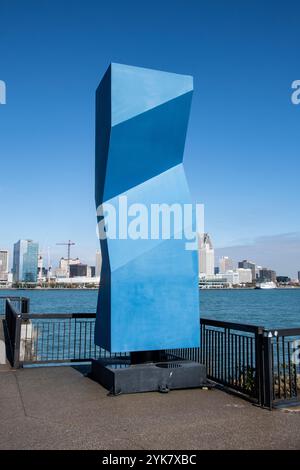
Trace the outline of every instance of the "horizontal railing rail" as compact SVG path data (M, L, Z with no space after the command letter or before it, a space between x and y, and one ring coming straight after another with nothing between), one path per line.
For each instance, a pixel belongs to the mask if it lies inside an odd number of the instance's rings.
M287 329L270 329L266 330L267 332L272 334L272 336L279 336L277 337L284 336L300 336L300 328L289 328Z
M80 318L88 318L95 319L97 314L93 313L46 313L48 314L42 313L29 313L27 314L23 314L22 316L24 320L28 320L47 319L61 319Z
M228 329L240 331L254 333L261 331L265 328L264 327L250 324L239 324L241 323L222 321L204 318L201 318L200 322L203 326L207 325L212 327L214 326L218 328L228 328Z

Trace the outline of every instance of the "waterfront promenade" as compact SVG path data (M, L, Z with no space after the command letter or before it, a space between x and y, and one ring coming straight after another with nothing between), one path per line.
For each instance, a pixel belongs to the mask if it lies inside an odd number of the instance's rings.
M83 375L84 370L78 370L74 367L49 367L12 370L8 365L0 366L0 449L105 449L109 450L126 449L294 449L300 449L300 408L270 411L264 410L238 398L218 390L195 390L174 391L168 394L151 393L108 397L107 390Z

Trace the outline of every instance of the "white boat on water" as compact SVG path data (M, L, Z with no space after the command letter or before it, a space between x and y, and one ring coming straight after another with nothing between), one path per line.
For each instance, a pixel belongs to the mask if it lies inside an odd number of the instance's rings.
M272 281L268 282L264 282L257 285L257 288L260 289L273 289L277 288L276 284Z

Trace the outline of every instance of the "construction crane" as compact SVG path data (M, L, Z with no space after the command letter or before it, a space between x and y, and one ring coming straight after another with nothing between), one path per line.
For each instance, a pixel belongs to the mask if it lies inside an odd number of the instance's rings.
M69 242L64 242L56 243L56 245L60 245L67 246L67 260L68 272L68 276L70 273L70 268L71 250L71 246L75 245L75 243L70 240L67 241Z

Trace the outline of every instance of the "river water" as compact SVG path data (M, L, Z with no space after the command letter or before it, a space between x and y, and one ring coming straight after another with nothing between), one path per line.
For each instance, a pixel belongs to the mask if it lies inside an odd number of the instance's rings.
M244 289L218 290L200 290L200 316L205 318L254 324L271 328L285 328L300 327L300 289L293 289L253 290ZM88 313L95 312L97 300L97 290L80 289L42 290L11 290L7 291L0 289L0 296L8 295L13 296L25 296L31 299L30 311L38 313Z

